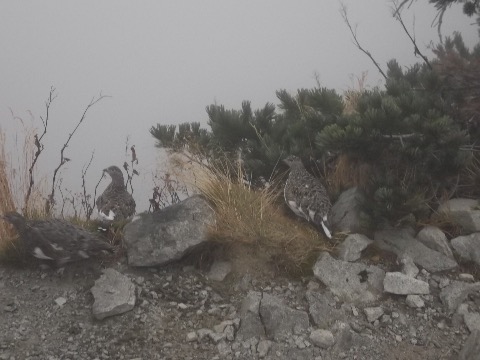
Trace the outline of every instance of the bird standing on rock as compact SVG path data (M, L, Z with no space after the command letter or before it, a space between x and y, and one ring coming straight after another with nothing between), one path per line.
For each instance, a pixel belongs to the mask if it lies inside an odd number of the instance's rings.
M100 215L104 220L115 221L119 221L127 219L134 215L136 204L131 194L126 190L123 173L117 166L111 166L103 170L104 174L108 174L112 180L103 193L97 199L96 204Z
M27 252L38 259L52 261L59 267L69 262L87 259L100 254L105 251L113 253L114 249L111 245L103 241L96 235L67 221L58 219L28 220L23 216L17 212L9 212L0 217L13 225L18 233L24 247Z
M300 158L292 155L282 161L290 167L290 173L284 188L284 195L286 203L291 210L298 216L312 222L317 226L321 226L325 234L328 238L332 237L331 232L327 226L328 222L327 217L331 207L331 203L326 190L324 186L319 179L310 174L305 168Z

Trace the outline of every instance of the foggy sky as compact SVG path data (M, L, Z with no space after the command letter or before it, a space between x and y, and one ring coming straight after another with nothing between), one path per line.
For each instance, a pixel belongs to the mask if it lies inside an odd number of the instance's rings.
M58 96L51 108L48 132L44 142L46 148L39 164L39 172L47 174L58 165L60 148L80 118L86 106L93 97L101 93L112 96L93 106L65 153L72 161L62 171L66 186L76 191L80 190L80 173L95 148L95 157L89 173L90 186L97 181L102 169L112 164L121 165L125 159L125 143L127 135L138 151L141 178L135 179L137 210L145 210L151 187L151 173L156 170L159 151L154 148L154 141L148 131L152 125L199 121L206 125L205 106L215 102L238 110L243 100L251 100L254 109L268 102L278 104L274 91L284 89L294 92L299 88L311 88L316 85L314 73L318 74L322 85L342 92L352 86L351 75L360 76L363 71L368 71L368 85L373 86L381 84L381 78L368 58L357 50L339 13L340 2L333 0L250 0L128 1L124 0L82 1L50 0L40 1L4 0L0 10L1 77L0 94L0 125L11 141L21 126L12 118L10 110L28 122L30 117L26 111L32 111L35 126L41 127L40 116L45 116L44 103L51 85L56 88ZM357 32L359 39L385 69L387 60L395 58L404 66L421 60L413 55L413 47L399 25L391 16L391 2L383 0L345 0L352 24L358 24ZM415 31L419 47L429 55L428 43L438 41L436 29L431 27L436 11L424 0L419 1L402 15L411 30L415 13ZM442 32L447 36L455 30L461 31L468 45L478 41L477 27L469 25L473 20L466 18L457 6L446 13Z

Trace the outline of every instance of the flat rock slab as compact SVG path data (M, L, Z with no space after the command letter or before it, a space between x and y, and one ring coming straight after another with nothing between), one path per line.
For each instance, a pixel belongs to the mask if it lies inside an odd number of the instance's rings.
M480 265L480 233L474 233L467 236L460 236L455 238L451 240L451 244L457 254L464 260L468 261L472 261Z
M384 282L383 283L385 292L402 295L419 294L429 294L429 285L428 283L414 278L399 272L389 272L385 274Z
M251 338L265 338L265 329L261 320L259 311L260 309L260 303L262 299L262 293L255 291L249 291L246 297L242 302L240 309L240 327L237 334L237 339L242 340L247 340Z
M129 266L161 266L180 259L188 252L192 251L206 241L208 226L215 222L215 214L209 203L202 196L196 195L181 202L151 213L144 213L125 226L124 236Z
M349 302L370 302L378 300L383 292L383 280L385 276L385 272L381 269L375 266L358 263L352 263L334 259L328 252L321 253L313 267L314 276L327 286L333 294Z
M281 340L290 337L292 333L299 334L306 331L309 327L309 318L307 312L290 308L285 304L281 298L264 293L260 304L259 312L263 323L267 337L274 340Z
M469 283L458 281L452 281L449 285L443 288L440 293L440 299L445 307L446 307L449 313L455 312L460 304L465 300L467 296L475 292L480 292L480 282L474 283Z
M408 229L394 229L392 230L382 230L375 233L374 239L376 244L381 248L393 252L399 257L409 256L416 265L420 266L430 272L435 272L449 270L457 267L458 265L455 260L452 259L439 252L429 248L414 238L411 231Z
M337 321L341 320L343 321L347 318L345 313L341 310L336 308L333 294L329 291L320 292L319 290L308 290L305 295L309 308L308 308L310 316L313 322L317 327L325 329L329 328Z
M469 199L461 198L455 198L447 201L441 204L438 209L437 212L441 214L445 214L449 217L453 218L455 222L463 227L466 231L471 232L476 232L480 231L480 210L479 208L480 204L478 200Z
M91 290L94 298L93 311L95 318L100 320L112 316L121 314L131 310L134 308L136 298L135 293L135 286L128 277L120 273L113 269L109 268L103 271L103 275L97 280Z

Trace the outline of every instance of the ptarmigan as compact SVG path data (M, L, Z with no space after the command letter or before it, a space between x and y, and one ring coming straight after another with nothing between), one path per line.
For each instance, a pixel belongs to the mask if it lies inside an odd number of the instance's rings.
M106 173L110 176L112 180L103 193L97 199L96 204L100 215L104 220L115 221L119 221L127 219L134 215L136 204L131 194L126 190L122 171L116 166L111 166L103 170Z
M114 248L109 244L100 239L97 235L66 221L58 219L32 220L27 220L20 214L16 212L10 212L1 217L13 225L17 231L24 247L28 253L39 259L51 261L55 262L60 267L66 263L91 258L105 251L109 252L113 252Z
M283 160L290 168L290 173L284 188L284 194L285 200L290 209L298 216L302 217L308 221L312 222L317 226L321 226L328 238L331 238L331 233L327 226L327 217L331 207L331 203L326 190L320 180L309 173L305 168L300 158L294 156L290 156Z

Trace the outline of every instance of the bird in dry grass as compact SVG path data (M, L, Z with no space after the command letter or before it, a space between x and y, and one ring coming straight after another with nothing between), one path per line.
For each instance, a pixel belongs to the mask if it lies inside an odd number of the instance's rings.
M287 205L296 215L314 223L318 228L320 225L328 238L332 237L331 231L328 228L328 217L331 207L331 203L326 189L320 180L309 173L305 168L300 158L292 155L282 161L290 167L290 173L284 188L284 197Z
M12 224L18 233L23 247L27 253L39 259L55 263L58 268L67 263L87 259L98 255L104 252L114 253L114 249L112 246L101 239L95 234L88 231L67 221L58 219L29 220L17 212L9 212L0 217Z
M136 204L131 194L126 189L124 181L124 177L121 169L116 166L111 166L103 170L104 174L108 174L111 178L111 182L102 194L97 198L96 203L99 214L103 220L112 221L119 221L127 219L133 216L135 213Z

